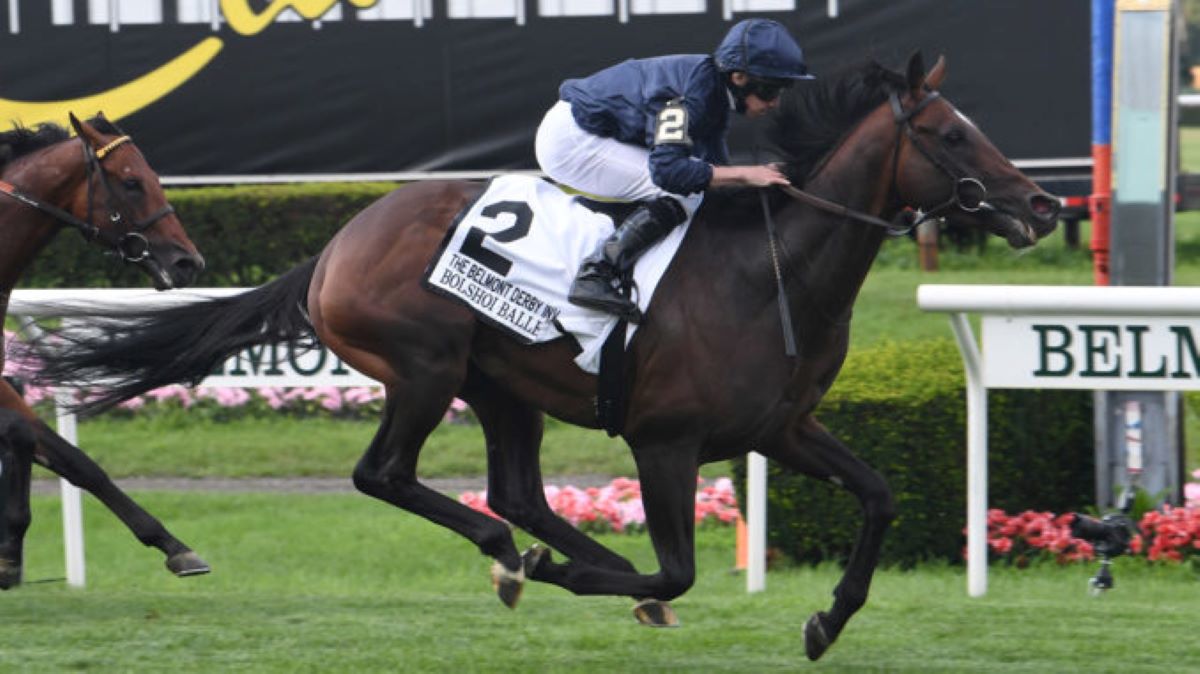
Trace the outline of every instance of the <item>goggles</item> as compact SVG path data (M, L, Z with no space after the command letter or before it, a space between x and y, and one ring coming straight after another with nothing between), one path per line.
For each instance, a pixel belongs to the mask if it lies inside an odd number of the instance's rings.
M789 88L792 84L791 80L783 79L763 78L751 77L744 88L746 95L754 95L765 103L769 103L777 99L781 94L783 90Z

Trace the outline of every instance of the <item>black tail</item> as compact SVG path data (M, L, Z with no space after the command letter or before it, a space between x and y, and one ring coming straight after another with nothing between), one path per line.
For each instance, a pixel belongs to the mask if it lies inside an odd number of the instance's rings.
M116 310L90 315L83 324L76 323L70 328L47 331L33 342L40 363L33 380L39 384L85 389L89 394L74 407L79 412L91 414L153 389L173 383L195 384L207 376L229 357L248 346L270 343L316 344L305 310L307 292L317 261L315 257L264 286L230 297L204 300L175 307L141 311Z

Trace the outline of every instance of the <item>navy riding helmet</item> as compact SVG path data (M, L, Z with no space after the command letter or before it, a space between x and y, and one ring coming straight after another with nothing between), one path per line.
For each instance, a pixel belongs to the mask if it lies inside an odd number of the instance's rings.
M808 71L802 50L781 23L767 19L748 19L735 24L728 32L714 53L714 59L719 70L727 75L736 71L745 72L751 79L747 85L740 87L728 83L735 96L739 112L745 112L745 97L752 94L764 101L774 100L782 90L797 80L810 80L815 78Z

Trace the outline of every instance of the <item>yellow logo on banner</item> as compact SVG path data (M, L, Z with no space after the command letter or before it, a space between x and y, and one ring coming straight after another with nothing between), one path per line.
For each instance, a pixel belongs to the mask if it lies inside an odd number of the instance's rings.
M206 67L224 46L221 38L209 37L161 66L134 80L107 90L73 99L54 101L23 101L0 98L0 124L6 125L12 122L31 125L42 122L52 122L69 127L68 111L87 117L102 110L109 119L115 121L132 114L158 101L185 83ZM221 0L220 5L225 21L232 30L243 36L252 36L264 31L284 10L293 9L305 19L314 20L325 14L339 0L275 0L259 13L251 9L248 0ZM377 4L378 0L347 0L349 4L359 8L367 8Z
M117 120L134 113L160 99L189 80L209 63L223 47L221 39L209 37L205 39L182 54L139 78L105 91L68 100L39 102L23 101L0 98L0 119L6 125L12 121L28 125L43 122L53 122L69 128L68 112L75 112L84 117L103 111L110 120Z
M288 9L293 9L305 19L314 20L325 14L339 0L275 0L260 12L256 12L248 6L248 0L221 0L221 10L229 26L237 33L248 36L258 34L277 18L279 14ZM359 8L367 8L376 4L378 0L348 0L349 4Z

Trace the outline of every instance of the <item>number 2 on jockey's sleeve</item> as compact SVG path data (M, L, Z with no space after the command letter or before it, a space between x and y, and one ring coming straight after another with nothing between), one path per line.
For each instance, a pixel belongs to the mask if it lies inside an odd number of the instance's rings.
M688 123L688 114L680 99L676 99L667 103L658 114L654 140L654 144L680 144L689 146L693 143L687 133Z

